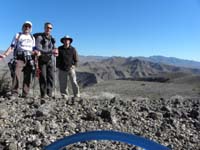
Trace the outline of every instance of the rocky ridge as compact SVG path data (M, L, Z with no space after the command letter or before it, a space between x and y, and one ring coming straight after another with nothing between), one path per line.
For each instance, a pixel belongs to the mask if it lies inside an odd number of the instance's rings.
M101 81L120 79L127 80L133 79L132 80L146 81L165 82L171 80L170 76L174 76L179 73L179 77L185 76L186 74L191 76L192 75L200 75L200 69L196 69L180 67L158 63L153 62L145 60L133 58L128 58L114 57L110 57L112 58L101 60L103 61L97 62L87 62L80 64L79 69L78 67L78 72L84 72L81 74L85 73L85 75L84 77L89 75L87 73L91 73L89 74L93 75L92 81L91 82L88 78L87 84L94 84ZM80 75L78 80L83 81L83 80Z

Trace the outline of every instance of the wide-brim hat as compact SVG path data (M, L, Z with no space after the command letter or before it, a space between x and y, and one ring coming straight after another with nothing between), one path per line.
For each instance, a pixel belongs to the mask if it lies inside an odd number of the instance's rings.
M67 35L65 36L59 40L62 42L60 43L64 43L64 40L68 39L68 41L69 39L71 44L73 41L73 39L69 36Z

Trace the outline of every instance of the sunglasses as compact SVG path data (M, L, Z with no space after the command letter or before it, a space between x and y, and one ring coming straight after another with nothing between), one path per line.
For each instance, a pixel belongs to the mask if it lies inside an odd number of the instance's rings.
M29 25L24 25L25 28L31 28L31 26Z
M46 27L49 29L54 29L51 27Z

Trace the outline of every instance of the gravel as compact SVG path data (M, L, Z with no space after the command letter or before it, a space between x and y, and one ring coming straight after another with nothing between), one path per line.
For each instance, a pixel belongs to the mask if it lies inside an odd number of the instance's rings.
M130 133L145 137L175 150L200 150L200 99L196 98L190 98L177 95L167 98L163 98L153 99L145 97L137 97L124 99L118 95L106 94L110 96L95 95L91 96L86 93L82 93L82 97L79 99L75 99L72 103L67 101L73 101L59 98L55 99L49 99L29 98L25 99L21 98L12 99L6 98L0 98L0 150L40 150L45 146L57 140L66 136L81 132L100 130L112 130ZM68 149L94 149L97 145L99 149L140 149L137 147L117 142L109 141L90 141L92 142L79 143L69 146Z

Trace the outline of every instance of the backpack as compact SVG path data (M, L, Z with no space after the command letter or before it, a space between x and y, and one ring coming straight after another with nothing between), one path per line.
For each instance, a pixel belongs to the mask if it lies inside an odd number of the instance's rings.
M46 63L50 61L51 59L52 54L41 54L43 55L39 56L39 60L44 63ZM39 35L40 36L42 37L41 43L40 43L42 46L45 45L45 41L46 43L45 38L45 33L43 33L39 32L41 33L36 33L32 35L36 38L34 39L37 39ZM53 46L55 43L55 39L51 36L51 37L50 39Z
M42 32L38 33L34 33L33 35L35 38L36 40L38 36L41 36L42 38L41 44L44 45L45 43L45 33L40 33ZM55 40L51 35L51 43L54 44L55 44Z

